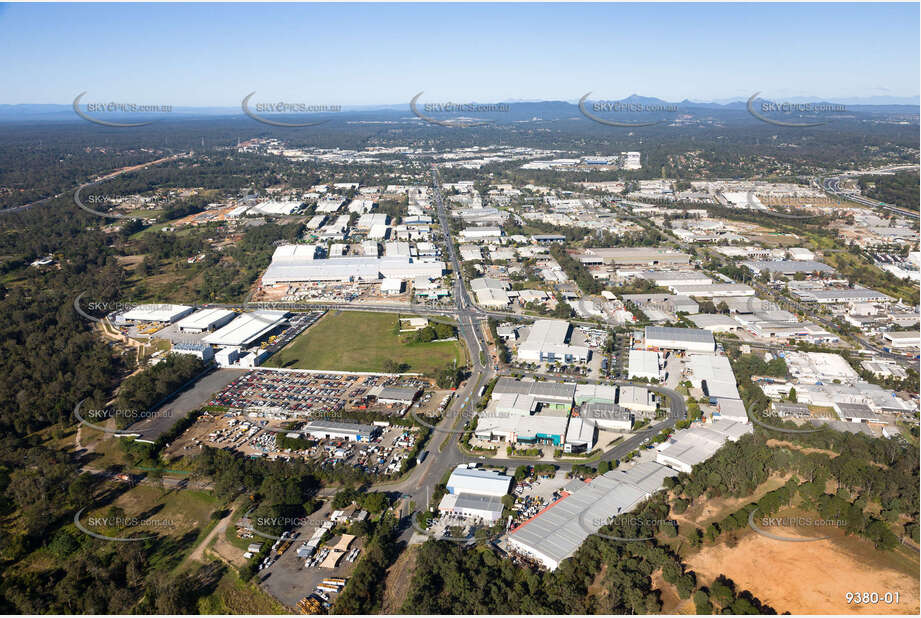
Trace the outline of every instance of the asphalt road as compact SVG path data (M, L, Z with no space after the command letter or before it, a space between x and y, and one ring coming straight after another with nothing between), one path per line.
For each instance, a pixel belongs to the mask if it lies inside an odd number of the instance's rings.
M824 191L838 198L854 202L858 204L874 208L879 208L907 217L915 219L919 219L919 213L901 208L896 206L864 197L856 193L841 189L840 184L842 177L850 175L860 175L858 174L845 174L841 176L828 178L821 181L821 186ZM908 168L915 168L918 166L897 166L893 169ZM883 169L875 172L888 171Z
M491 316L516 315L481 310L471 300L465 287L455 246L449 232L449 226L438 181L437 170L433 170L435 204L445 240L447 255L455 275L454 297L460 337L465 341L471 354L471 375L459 389L440 423L435 428L430 439L427 458L413 469L407 478L395 483L383 483L373 486L376 490L394 492L409 496L415 503L417 512L427 507L434 488L448 472L461 463L479 461L485 464L508 466L533 461L473 457L460 451L458 441L465 423L475 412L478 390L497 375L482 333L482 321ZM640 446L647 439L685 418L687 412L684 398L674 390L661 386L618 380L615 384L645 386L669 399L669 414L667 418L629 437L605 453L601 460L611 461L619 459ZM560 469L569 470L575 463L554 462ZM533 374L536 377L559 380L560 376ZM588 379L591 383L611 383L611 381ZM413 531L410 527L404 534L407 540ZM487 362L482 362L481 356L485 356Z

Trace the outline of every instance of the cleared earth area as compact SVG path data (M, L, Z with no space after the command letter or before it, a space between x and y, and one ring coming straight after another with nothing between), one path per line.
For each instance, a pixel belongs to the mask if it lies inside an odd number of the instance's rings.
M684 559L689 568L696 572L702 583L709 584L721 574L733 580L738 590L747 590L779 612L803 614L919 614L918 556L910 557L906 547L890 552L877 551L868 541L841 534L829 539L805 543L781 542L748 531L741 535L734 548L722 543L706 547ZM878 592L881 599L878 604L859 605L847 602L847 592ZM899 604L885 604L881 598L886 592L899 593Z
M387 372L386 362L390 361L403 366L399 371L431 374L451 365L456 360L460 367L465 361L461 345L456 341L447 341L423 343L404 343L411 335L397 333L398 314L389 313L344 311L328 313L311 328L269 359L265 365L269 367L285 368L372 372Z

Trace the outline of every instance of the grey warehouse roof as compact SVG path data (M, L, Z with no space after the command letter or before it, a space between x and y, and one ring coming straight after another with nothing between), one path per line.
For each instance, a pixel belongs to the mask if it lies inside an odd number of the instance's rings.
M380 391L377 395L378 399L401 401L405 401L409 402L414 399L419 390L417 387L398 387L388 386L386 387L382 387Z
M710 331L699 329L647 326L645 329L645 339L666 339L671 340L713 344L713 336Z
M520 381L507 377L503 377L498 380L493 390L493 394L512 393L526 395L531 395L537 397L550 397L558 399L572 399L577 385L568 383L538 382Z
M351 433L357 435L370 435L375 429L370 425L344 422L321 420L317 420L305 423L304 430L308 432L322 432L327 431L333 433Z
M676 475L674 471L660 464L645 462L627 471L615 470L594 479L510 534L510 539L551 559L558 563L574 553L591 532L596 532L613 516L629 512L635 505L660 488L665 478Z
M807 260L801 261L784 260L782 261L748 261L741 263L755 272L760 272L764 270L771 272L783 273L783 274L800 272L804 273L819 272L834 272L834 269L826 264L820 262Z

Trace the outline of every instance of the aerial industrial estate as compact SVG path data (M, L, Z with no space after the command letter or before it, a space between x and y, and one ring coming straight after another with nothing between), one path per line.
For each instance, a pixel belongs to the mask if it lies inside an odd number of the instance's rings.
M437 103L433 91L411 92L406 105L269 102L268 85L227 109L174 105L96 104L97 92L64 105L0 105L0 224L4 327L0 547L0 602L7 614L557 614L911 614L919 613L919 360L921 356L918 97L844 95L829 104L810 91L785 103L756 95L653 98L637 95L607 101L585 91L551 99L472 92L469 100L502 99L499 103ZM270 24L297 53L311 52L346 22L367 67L344 55L331 64L350 75L379 69L395 48L346 6L213 7L257 29ZM682 56L676 38L686 26L730 22L706 5L671 7L687 22L677 31L660 7L528 5L534 28L644 25L660 19L664 48ZM517 12L512 6L422 6L407 24L362 6L406 41L440 27L446 44L475 40L496 52L480 30ZM852 57L854 75L894 86L916 78L918 33L894 34L886 71L866 73ZM854 3L831 11L826 44L877 23L879 9ZM716 55L745 57L780 92L791 91L743 46L719 39L700 61L715 76ZM497 55L484 77L542 82L548 64L525 60L513 65ZM136 7L189 33L207 23L195 7ZM87 23L51 5L27 8L51 24ZM548 33L547 42L581 74L590 49L557 47ZM783 30L759 5L720 7ZM30 32L25 8L0 13L14 32ZM821 75L833 60L810 42L809 70ZM283 36L290 25L315 25L317 41ZM918 6L890 7L902 23L917 22ZM10 85L31 96L33 79L16 70ZM307 74L284 75L267 62L264 75L295 83ZM188 80L214 84L193 67L175 67ZM524 45L519 26L508 26L509 41ZM420 83L441 83L420 63ZM795 21L801 8L771 7ZM213 47L249 66L226 44ZM219 58L206 44L201 59Z

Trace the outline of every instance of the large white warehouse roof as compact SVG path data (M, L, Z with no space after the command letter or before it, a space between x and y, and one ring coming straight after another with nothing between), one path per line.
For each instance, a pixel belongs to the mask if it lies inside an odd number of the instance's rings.
M122 320L129 321L162 322L167 322L171 323L193 312L194 308L189 306L170 304L146 304L142 305L138 305L120 316Z
M223 325L232 320L234 316L234 312L228 309L214 308L206 308L195 312L179 321L177 325L180 331L201 332Z
M255 312L242 314L225 326L203 338L204 342L212 345L235 346L245 347L255 342L268 333L281 325L287 315L285 311L257 311Z
M448 492L454 494L475 494L491 496L503 496L507 494L512 480L511 476L503 475L496 471L480 469L470 469L463 465L456 468L450 476L447 485Z
M556 569L563 560L572 555L590 534L597 531L614 516L626 514L638 503L661 488L664 479L676 474L664 466L649 462L638 464L628 471L615 470L598 477L559 501L530 521L512 532L509 536L511 546L536 558L551 570Z

